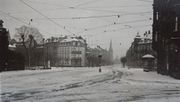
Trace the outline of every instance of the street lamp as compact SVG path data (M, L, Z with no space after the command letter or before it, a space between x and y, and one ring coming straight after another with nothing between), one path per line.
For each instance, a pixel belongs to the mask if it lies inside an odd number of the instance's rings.
M86 52L86 57L88 65L89 68L90 66L90 56L91 52Z
M30 68L31 65L31 46L29 46L28 51L29 56L28 57L28 62ZM34 20L30 19L29 23L29 27L31 30L31 22ZM32 36L33 35L29 35L30 41L32 37Z
M101 72L101 65L102 55L100 54L98 55L99 61L99 72Z
M43 38L43 67L45 70L45 38Z

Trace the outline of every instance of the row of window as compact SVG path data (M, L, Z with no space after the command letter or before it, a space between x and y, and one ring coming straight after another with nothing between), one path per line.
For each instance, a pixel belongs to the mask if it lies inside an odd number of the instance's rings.
M71 63L78 62L82 63L81 62L81 58L73 58L70 60L65 59L67 60L61 60L57 61L58 64L63 65L69 65ZM71 61L72 62L70 62L70 61Z
M180 27L179 22L179 18L177 17L175 17L175 21L174 28L175 26L174 31L179 31ZM160 17L159 14L159 12L156 12L155 20L156 19L158 21ZM164 18L165 20L165 15ZM168 21L163 21L166 22Z
M138 50L152 50L151 46L152 47L151 45L142 45L138 47Z
M78 46L82 45L81 42L65 42L63 43L59 43L59 45L69 46L73 45L71 46Z

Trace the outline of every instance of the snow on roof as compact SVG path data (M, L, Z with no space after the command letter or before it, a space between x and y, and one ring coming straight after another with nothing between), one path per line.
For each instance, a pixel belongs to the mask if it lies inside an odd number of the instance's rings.
M85 40L83 39L79 39L80 42L85 43Z
M147 54L142 57L143 58L155 58L153 55Z
M65 39L60 42L67 42L78 41L78 39L69 37Z
M62 40L61 42L74 42L72 41L79 42L77 41L84 43L86 42L82 39L78 39L73 37L69 37L67 38Z

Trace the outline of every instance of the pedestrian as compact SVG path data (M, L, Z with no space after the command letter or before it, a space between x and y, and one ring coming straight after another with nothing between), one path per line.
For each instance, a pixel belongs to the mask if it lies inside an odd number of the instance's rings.
M127 61L126 57L122 57L121 60L121 62L123 66L124 69Z
M102 70L101 69L100 67L99 70L100 74Z

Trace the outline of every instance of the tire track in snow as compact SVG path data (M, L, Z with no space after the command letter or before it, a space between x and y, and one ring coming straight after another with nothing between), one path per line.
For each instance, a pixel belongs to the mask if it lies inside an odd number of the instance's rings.
M109 73L107 73L95 78L93 78L89 80L78 82L73 83L61 86L59 87L61 88L49 90L40 90L42 91L35 90L23 90L16 92L3 93L1 94L2 102L11 102L9 101L8 100L18 101L20 100L24 100L28 98L31 98L37 95L38 94L46 94L54 92L67 90L70 89L82 87L96 84L106 82L111 80L115 80L113 79L118 78L118 80L120 79L123 74L122 72L117 70L114 70Z
M111 71L113 72L109 75L104 75L98 78L87 80L82 82L78 82L70 84L64 85L65 86L61 86L59 87L61 88L52 90L52 92L57 91L65 90L75 88L81 87L85 86L92 85L100 83L106 82L110 80L114 80L116 78L120 79L123 74L122 72L115 70L117 71L113 70L115 71Z

